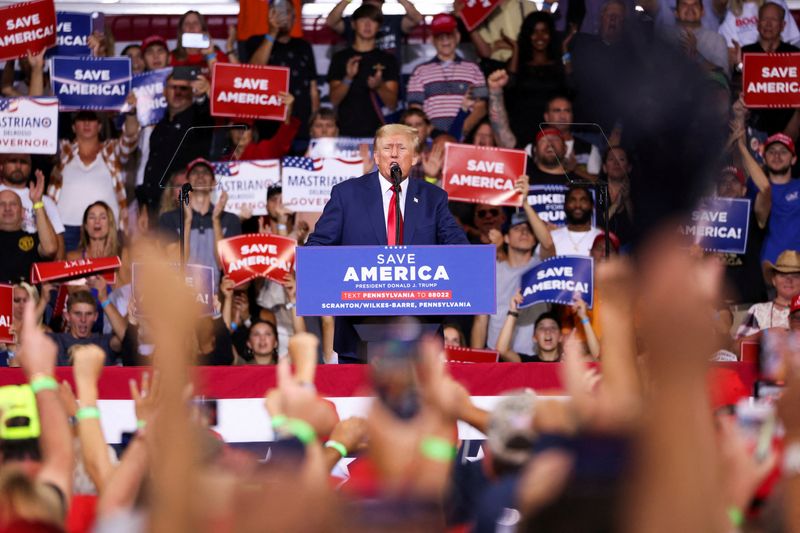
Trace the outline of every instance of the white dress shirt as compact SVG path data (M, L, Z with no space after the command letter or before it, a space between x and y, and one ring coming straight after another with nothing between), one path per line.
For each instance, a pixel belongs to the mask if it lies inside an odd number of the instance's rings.
M379 171L379 180L382 193L384 220L388 233L388 214L393 192L392 191L392 182L388 179L382 176ZM403 222L405 225L405 215L404 211L405 207L405 201L409 178L405 178L400 184L401 191L400 194L400 204L401 214L403 218Z

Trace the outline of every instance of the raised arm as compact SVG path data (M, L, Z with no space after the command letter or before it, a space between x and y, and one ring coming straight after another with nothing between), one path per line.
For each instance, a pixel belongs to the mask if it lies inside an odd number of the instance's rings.
M37 169L35 172L36 181L29 186L29 197L33 204L35 215L37 232L39 239L38 253L43 257L48 258L55 256L58 250L58 239L47 214L42 200L44 193L44 176L41 170Z
M338 34L343 34L345 30L345 24L343 18L343 13L350 2L350 0L340 0L329 13L326 19L326 25Z
M555 247L549 227L539 216L529 203L527 199L529 190L529 185L530 179L526 174L518 178L515 184L515 188L522 194L522 205L537 241L541 247L541 253L545 256L549 257L555 254Z
M494 131L500 145L507 148L513 148L517 145L517 140L510 128L509 121L504 103L503 87L505 87L509 80L508 74L502 69L492 72L487 79L487 83L489 91L489 106L488 110L491 125Z
M521 358L516 352L511 349L511 343L519 315L518 305L522 302L522 296L519 289L509 302L509 309L504 323L498 337L496 348L500 355L501 359L511 362L521 362Z
M423 16L416 8L413 3L408 0L397 0L402 5L406 12L401 22L401 28L404 33L409 33L422 22Z

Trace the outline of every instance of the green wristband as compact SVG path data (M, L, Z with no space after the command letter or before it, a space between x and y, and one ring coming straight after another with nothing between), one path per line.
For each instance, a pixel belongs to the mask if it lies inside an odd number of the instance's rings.
M95 406L86 406L78 409L75 416L77 420L94 419L100 419L100 413L99 409Z
M347 448L340 442L333 440L328 440L324 445L324 447L333 449L340 453L343 459L347 456L348 452Z
M271 418L271 425L273 429L276 429L281 427L285 425L288 420L288 418L284 415L277 415Z
M55 379L51 376L39 376L30 381L30 386L35 395L42 391L49 390L58 390L58 385Z
M739 528L744 524L744 515L741 509L734 506L732 506L727 509L727 514L730 521L733 526Z
M440 437L429 436L424 438L421 442L420 447L420 451L423 456L428 459L440 462L449 462L455 459L457 455L457 448L449 441Z
M136 425L138 430L143 430L146 426L146 420L140 419L138 421L137 419Z
M282 428L285 432L290 434L299 439L303 444L307 445L316 440L316 433L312 426L303 420L297 419L288 419Z

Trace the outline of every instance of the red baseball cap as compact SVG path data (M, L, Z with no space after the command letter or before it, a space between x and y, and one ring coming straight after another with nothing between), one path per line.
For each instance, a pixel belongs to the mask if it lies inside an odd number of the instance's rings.
M141 48L143 53L149 46L155 44L161 44L165 49L169 50L167 42L164 38L159 35L152 35L147 37L142 41Z
M442 14L435 15L430 25L431 31L434 37L439 35L453 33L457 27L457 21L455 17L448 13L440 13Z
M553 135L563 139L561 131L555 128L549 127L551 128L545 128L541 130L536 134L535 138L535 142L537 142L541 139L547 136Z
M790 314L794 313L795 312L800 311L800 293L798 293L792 300L790 306Z
M210 170L212 175L214 175L214 167L212 163L204 158L200 157L195 159L189 163L186 168L186 175L188 176L196 165L204 165Z
M765 150L771 145L775 143L780 143L787 147L792 154L792 155L796 155L795 145L793 140L788 136L782 133L776 133L766 139L764 146Z
M733 174L742 185L744 185L746 180L745 176L742 170L737 167L733 166L726 166L721 170L720 177L726 174Z

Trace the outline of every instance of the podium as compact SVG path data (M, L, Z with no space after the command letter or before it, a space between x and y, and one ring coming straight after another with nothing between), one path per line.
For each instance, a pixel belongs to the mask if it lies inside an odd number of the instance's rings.
M335 316L334 349L346 359L364 362L379 344L392 340L403 340L410 342L439 329L443 316L492 314L496 312L495 284L496 252L493 245L455 245L447 246L364 246L298 247L296 251L297 293L297 314L301 316ZM399 317L411 317L417 320L405 321Z

